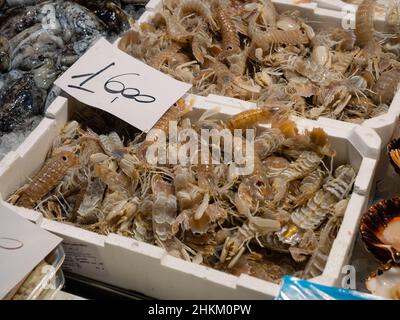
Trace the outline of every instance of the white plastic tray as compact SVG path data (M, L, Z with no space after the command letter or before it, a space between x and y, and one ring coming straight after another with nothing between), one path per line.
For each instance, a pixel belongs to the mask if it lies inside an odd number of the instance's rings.
M309 22L317 31L332 27L342 27L342 22L344 19L355 26L355 18L356 6L353 6L354 10L349 12L345 10L342 11L343 5L350 5L346 3L338 0L318 0L314 2L299 4L294 4L295 0L275 0L273 1L278 12L283 12L289 10L298 10ZM378 134L382 141L382 148L385 148L390 141L393 135L397 125L397 120L400 113L400 90L396 95L387 113L383 115L369 119L363 122L363 126L374 129ZM149 21L155 11L162 7L162 0L151 0L146 7L147 11L138 19L137 23ZM382 31L384 23L384 17L378 15L375 22L375 28ZM386 170L386 166L380 171ZM335 120L340 123L341 121Z
M358 8L358 4L362 2L362 0L354 1L350 1L348 2L340 0L315 0L315 1L320 9L321 8L339 11L346 12L350 11L354 11ZM385 17L385 6L389 5L390 1L393 1L391 0L377 0L376 2L378 7L376 11L376 19L381 20L379 21L384 21Z
M57 271L57 272L52 279L50 279L48 284L41 294L37 297L37 300L55 300L56 295L57 295L64 286L65 284L65 278L63 273L61 269Z
M185 298L202 299L258 299L273 298L277 293L280 286L245 275L238 277L206 267L193 264L170 256L161 248L114 234L104 236L69 225L45 219L37 212L11 206L14 211L36 221L41 227L62 237L66 258L63 268L68 271L126 289L137 291L149 296L162 299L181 299ZM296 119L300 130L321 127L328 133L333 146L337 151L335 165L349 163L359 170L353 193L337 238L334 243L324 274L312 280L318 283L330 285L340 285L342 266L348 263L357 231L359 218L366 209L373 189L373 179L381 146L380 137L371 129L325 119L323 123L304 119ZM20 186L41 167L54 138L69 119L70 112L73 108L73 104L68 105L68 99L58 97L48 110L47 117L13 155L13 160L0 169L0 188L1 202ZM212 96L208 97L188 96L194 103L194 110L222 106L222 113L230 115L248 108L243 102Z
M27 300L39 300L45 297L49 299L61 289L65 282L63 274L61 270L61 265L63 264L65 257L65 253L63 247L60 245L45 257L44 261L48 264L48 269L45 265L41 270L42 274L41 278L36 285L27 295L24 299ZM36 215L34 213L30 218L35 221ZM20 285L23 286L24 282ZM26 280L25 281L29 278L30 274Z

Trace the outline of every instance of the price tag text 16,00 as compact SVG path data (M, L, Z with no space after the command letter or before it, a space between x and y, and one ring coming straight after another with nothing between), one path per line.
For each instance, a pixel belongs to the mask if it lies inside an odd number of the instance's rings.
M176 80L168 76L121 51L103 38L95 44L71 67L54 83L82 103L104 110L120 118L144 132L148 132L169 108L190 89L191 85Z

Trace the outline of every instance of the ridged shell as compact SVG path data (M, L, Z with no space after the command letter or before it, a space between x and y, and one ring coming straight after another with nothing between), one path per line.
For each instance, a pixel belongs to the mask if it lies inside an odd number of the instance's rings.
M400 139L395 139L391 141L387 147L387 154L389 158L390 162L397 173L400 174ZM398 153L399 159L396 164L396 153ZM398 150L398 152L395 151Z
M385 244L382 240L382 234L389 226L390 223L393 227L393 223L399 224L400 224L400 197L395 197L389 200L382 200L373 206L363 215L360 226L360 231L364 242L367 248L376 258L384 263L386 263L392 260L396 263L400 263L400 252L397 246L397 250L391 245ZM396 246L398 241L399 237L396 237Z

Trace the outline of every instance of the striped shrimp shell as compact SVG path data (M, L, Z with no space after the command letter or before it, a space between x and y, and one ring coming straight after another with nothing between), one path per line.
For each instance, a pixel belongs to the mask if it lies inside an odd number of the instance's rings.
M397 90L399 82L400 76L400 71L393 68L392 70L384 72L380 77L373 88L373 92L376 94L373 97L373 101L376 103L384 103L389 105L392 101Z
M185 16L186 15L193 12L204 18L213 31L217 30L217 26L212 15L210 8L202 2L194 0L184 0L186 1L182 1L178 8L179 13Z
M321 162L322 158L316 153L311 151L305 151L301 153L298 159L290 164L288 168L281 173L278 177L273 180L273 187L276 192L274 197L274 201L278 202L282 200L287 192L288 188L288 184L292 181L302 178L314 171L318 166Z
M165 50L163 50L159 53L150 59L149 64L155 68L160 69L167 59L176 54L181 48L180 44L176 42L172 42Z
M265 131L255 139L255 150L261 160L265 159L276 151L277 151L284 141L284 137L279 129L272 128Z
M284 253L288 253L289 251L290 245L285 243L281 242L276 234L276 233L271 232L266 235L259 237L259 239L262 245L267 248L274 251Z
M23 193L16 205L28 208L33 208L36 202L38 201L54 188L63 178L65 174L70 168L79 164L79 158L69 151L63 151L47 160L42 168L23 192Z
M355 28L356 39L358 43L361 47L365 47L373 41L374 37L374 14L376 2L375 0L364 0L358 7L356 14L356 30Z
M180 99L159 119L152 129L153 130L160 130L165 133L169 133L169 127L170 121L177 121L190 109L184 100ZM152 145L157 138L158 132L154 131L155 135L152 135L150 130L150 134L146 135L146 139L141 147L141 152L143 152L143 157L147 149L150 145Z
M176 217L177 213L177 199L174 194L174 188L172 184L164 181L160 175L154 175L151 182L152 190L155 195L155 197L152 209L153 230L160 240L163 241L172 237L172 233L171 229Z
M215 9L216 20L221 30L222 36L223 49L222 56L227 56L232 54L236 54L240 52L240 39L235 27L230 18L222 6L218 4Z
M227 121L227 127L232 130L237 129L243 129L250 128L262 123L267 123L272 121L273 115L276 110L272 109L262 108L258 108L256 109L252 109L244 111L234 116Z
M322 86L326 86L331 83L333 79L330 71L326 68L317 64L313 63L308 60L304 60L299 57L294 60L293 65L294 70L303 76L307 78L313 82Z
M321 162L321 157L317 153L310 151L304 151L297 160L290 164L288 169L282 172L281 176L288 182L299 179L307 175L316 169Z
M315 277L321 275L324 269L328 259L331 248L336 237L343 219L343 215L345 210L347 206L348 200L343 200L337 204L342 207L339 215L335 215L331 217L323 228L320 235L319 244L317 248L309 260L304 270L303 277L307 279Z
M314 171L310 174L305 177L301 182L298 187L299 193L294 196L292 195L288 195L287 202L290 206L297 207L303 204L311 198L319 190L323 183L326 176L325 172L318 168L318 169Z
M80 140L80 145L81 149L80 158L81 161L84 166L88 164L89 164L90 158L93 154L99 153L103 152L101 146L97 140L92 137L87 136L83 136Z
M170 108L154 126L153 129L159 129L167 133L169 129L169 122L172 121L177 121L185 112L189 110L189 109L184 100L180 99L179 101Z
M110 134L106 135L100 135L99 140L100 138L100 143L103 149L106 153L106 154L110 156L114 156L116 151L124 147L123 143L119 136L116 132L111 132Z
M320 225L337 202L343 200L350 191L356 175L355 171L350 165L345 165L337 168L335 172L335 178L329 180L324 184L322 189L317 192L313 198L309 200L305 206L299 208L291 214L291 219L296 225L305 230L314 230L320 226Z
M164 11L161 15L165 20L167 27L167 32L171 39L180 43L189 43L193 38L193 34L190 33L186 31L184 27L177 21L177 17L174 15L172 15L166 11Z
M95 212L99 207L103 198L106 186L99 178L95 178L88 182L87 188L83 189L85 193L84 193L82 201L79 206L77 210L78 218L78 223L89 223L92 219L96 219Z
M279 221L260 218L261 217L253 217L244 223L235 233L232 237L228 237L225 243L224 248L221 254L221 262L227 261L231 260L227 268L232 268L240 257L244 251L245 247L244 248L245 243L256 237L265 235L280 229L280 225Z
M96 163L94 167L94 175L99 178L100 178L102 182L106 184L108 188L112 191L119 191L124 193L127 192L129 185L129 180L127 176L122 172L117 172L116 168L116 164L107 160L100 163Z
M259 31L255 33L256 35L254 40L257 47L260 47L265 50L269 48L272 45L295 45L306 44L310 42L306 34L301 30L292 30L288 31L278 30L274 30L266 33Z
M152 210L153 224L153 229L158 238L163 241L172 237L171 227L176 218L177 208L177 198L173 195L169 195L163 192L157 194Z

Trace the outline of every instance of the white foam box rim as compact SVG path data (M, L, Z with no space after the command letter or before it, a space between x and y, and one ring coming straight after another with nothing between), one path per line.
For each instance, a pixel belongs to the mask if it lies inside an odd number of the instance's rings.
M355 10L349 13L345 9L342 13L341 8L343 8L342 1L334 0L318 0L314 2L299 4L294 4L292 0L274 0L273 2L279 12L290 10L297 10L312 23L312 22L323 21L323 26L336 26L341 27L344 18L355 25ZM382 142L382 147L386 146L390 141L394 133L398 123L398 118L400 114L400 89L396 94L391 104L387 113L364 121L361 125L370 128L377 132L381 138ZM146 8L147 9L137 21L138 24L149 21L156 11L162 7L162 0L151 0L148 4ZM383 17L377 17L375 21L375 27L379 30L383 28ZM338 123L343 122L339 120L332 120ZM319 27L319 23L315 23L315 27ZM344 5L350 5L346 3ZM386 170L384 168L380 170Z
M127 289L131 289L156 298L165 299L270 299L275 297L279 289L279 285L245 275L235 276L203 266L193 264L170 256L161 248L114 234L104 236L70 225L46 219L39 212L10 205L4 201L14 191L21 186L40 169L54 138L69 119L68 100L59 96L49 108L46 117L0 169L0 188L1 202L26 218L34 221L43 228L60 236L64 239L63 245L67 253L66 268L87 277ZM333 142L340 151L341 162L349 162L359 167L359 173L356 179L354 191L346 211L345 217L331 251L327 265L322 275L313 279L314 282L330 285L336 285L340 283L342 267L349 262L353 243L358 230L358 222L362 214L366 209L372 193L372 182L381 145L379 136L371 129L343 123L338 127L336 122L327 119L323 122L304 119L294 119L301 130L321 127L327 132ZM217 96L203 97L188 95L187 99L193 104L193 108L203 110L219 106L223 114L232 115L248 108L243 102Z
M340 11L344 13L353 13L357 10L358 6L358 4L347 3L347 2L340 0L315 0L316 4L317 4L318 8ZM383 22L385 18L385 16L384 12L375 12L375 19L379 21L379 22ZM388 5L391 0L377 0L378 5Z
M347 6L357 7L355 5L339 0L316 0L317 4L319 8L323 8L331 10L341 11Z

